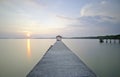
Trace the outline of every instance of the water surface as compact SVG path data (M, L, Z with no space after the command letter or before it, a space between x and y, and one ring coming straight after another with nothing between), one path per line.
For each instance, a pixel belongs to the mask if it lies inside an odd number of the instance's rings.
M54 44L56 40L54 39L0 39L0 77L25 77L28 73L42 57L49 47ZM82 59L85 63L86 64L100 77L120 77L120 72L119 74L120 68L120 48L120 44L118 43L114 44L116 43L108 44L110 43L105 44L107 43L100 44L99 41L100 40L96 40L90 39L92 40L86 39L66 39L62 41L74 52L74 53Z

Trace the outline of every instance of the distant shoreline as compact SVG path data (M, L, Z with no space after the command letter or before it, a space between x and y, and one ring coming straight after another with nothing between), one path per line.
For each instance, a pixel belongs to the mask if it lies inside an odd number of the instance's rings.
M83 37L62 37L62 39L120 39L120 35L107 35L105 36L97 36ZM0 39L57 39L54 37L0 37Z

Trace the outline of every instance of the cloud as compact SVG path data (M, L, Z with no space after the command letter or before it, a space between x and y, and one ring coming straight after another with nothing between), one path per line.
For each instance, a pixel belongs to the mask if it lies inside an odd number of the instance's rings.
M17 31L31 29L31 31L35 26L36 30L40 25L41 28L41 25L39 19L43 18L44 15L44 17L46 16L47 18L47 15L44 14L46 13L41 10L45 10L42 8L45 8L44 4L38 3L37 4L37 0L0 0L0 32L9 32L13 31L15 32ZM32 27L33 25L34 27Z
M79 9L74 8L70 8L74 5L70 5L72 6L68 8L68 6L69 5L64 4L67 6L66 9L69 9L69 8L74 9L71 11L63 9L65 7L61 7L62 3L59 3L59 1L61 2L63 1L53 0L57 2L54 3L50 0L2 0L2 1L0 0L0 32L8 32L8 33L13 31L16 32L25 31L29 31L37 33L46 34L51 32L51 34L59 34L74 35L78 36L80 35L84 35L88 34L89 35L96 34L114 33L120 33L120 16L119 3L115 2L102 1L99 3L93 3L84 5L80 12L80 16L78 17L76 16L79 16L75 14L79 14ZM74 13L75 10L78 13ZM66 12L64 15L63 11ZM69 15L70 13L74 16Z
M99 16L95 15L97 16L81 16L77 18L72 18L64 16L58 16L59 18L65 20L69 21L67 25L63 30L67 33L64 34L72 34L78 36L97 35L103 35L120 33L120 22L114 22L112 21L116 19L114 17L106 16L101 16L97 15Z
M107 1L102 1L98 3L93 3L85 5L80 12L80 15L83 16L103 16L115 18L117 20L112 20L115 21L119 22L120 20L120 16L119 12L120 14L119 3Z
M41 6L45 7L45 4L40 1L42 0L38 1L40 0L0 0L0 3L8 4L19 5L17 6L22 5L27 5L28 6L29 5L33 7L35 6L39 7L43 7Z
M56 17L57 17L64 20L74 20L74 19L69 17L60 15L56 15Z
M23 14L27 16L30 14L35 14L33 13L37 14L43 11L41 10L44 10L45 6L45 5L39 2L39 3L35 0L4 0L0 2L0 10L3 9L1 10L6 10L6 11L11 13L14 14Z
M120 32L120 15L119 4L115 2L113 2L101 1L100 3L96 3L88 4L83 7L80 12L81 16L77 18L73 18L73 20L77 22L73 23L72 23L68 25L67 24L68 28L71 28L74 34L77 33L77 35L86 35L84 34L93 35L98 35L113 34L117 34L115 33L119 34Z

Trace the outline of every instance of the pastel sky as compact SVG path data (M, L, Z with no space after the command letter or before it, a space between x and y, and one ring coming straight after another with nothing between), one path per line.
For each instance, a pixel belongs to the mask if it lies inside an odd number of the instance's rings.
M120 34L120 0L0 0L0 35L10 35L25 34L28 32L33 35L40 34L38 35L45 36L54 36L58 35L67 36L90 36L103 35Z

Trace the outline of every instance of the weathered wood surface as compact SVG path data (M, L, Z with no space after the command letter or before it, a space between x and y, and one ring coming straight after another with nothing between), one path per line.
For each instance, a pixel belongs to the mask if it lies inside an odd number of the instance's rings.
M28 77L96 77L96 75L81 61L67 46L61 41L56 41L56 43L51 47L50 48L43 57L38 63L31 71L27 76Z

